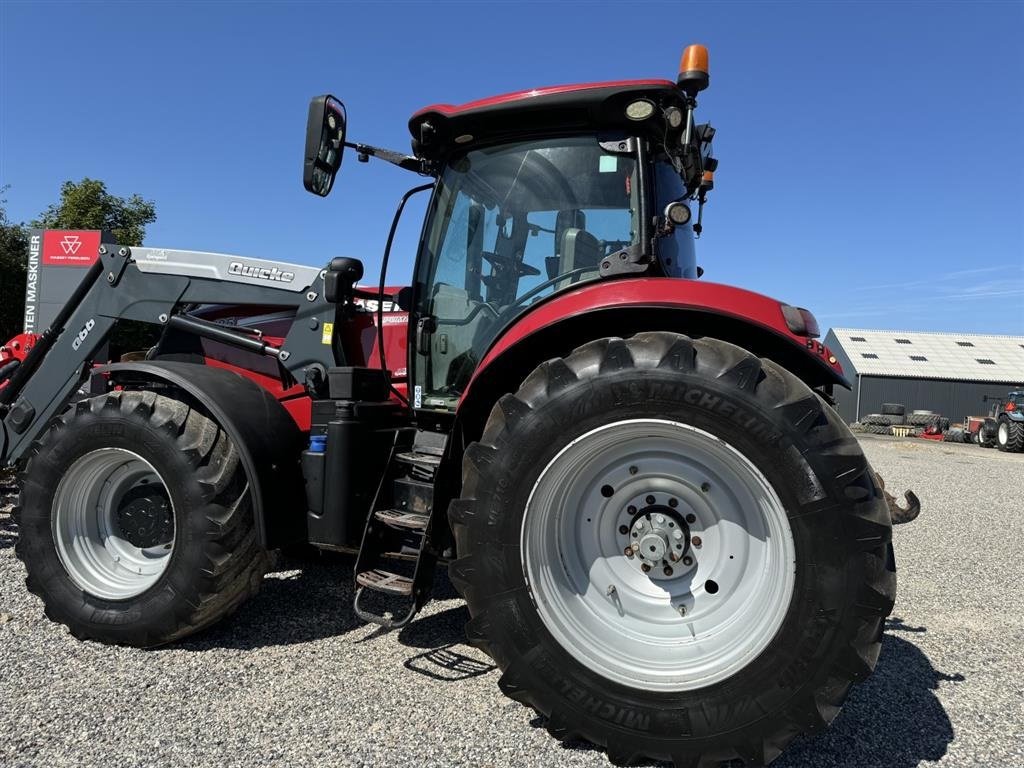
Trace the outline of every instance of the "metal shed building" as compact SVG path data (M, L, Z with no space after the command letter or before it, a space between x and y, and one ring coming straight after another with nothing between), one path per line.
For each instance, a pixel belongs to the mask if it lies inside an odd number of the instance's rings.
M828 332L824 342L839 360L852 387L852 391L836 387L835 394L839 413L849 423L867 414L879 413L883 402L903 403L909 411L919 409L931 410L958 421L969 415L984 415L992 405L983 398L1005 397L1008 391L1024 387L1024 336L907 332L834 328Z

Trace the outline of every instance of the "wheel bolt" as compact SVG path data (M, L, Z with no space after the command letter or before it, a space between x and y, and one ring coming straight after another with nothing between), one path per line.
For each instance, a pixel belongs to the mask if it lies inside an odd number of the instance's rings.
M685 616L686 612L686 607L682 605L681 605L676 608L678 612L681 616Z
M704 482L701 487L701 490L706 493L710 491L711 487L709 483L708 482Z
M606 592L607 597L611 597L615 595L617 591L616 587L612 584L607 587Z
M673 574L673 570L671 566L666 565L663 570L663 571L666 576L670 576Z
M683 537L682 531L678 530L674 531L673 537L677 540L682 539Z
M627 534L629 531L629 527L623 524L619 526L619 533L623 535Z
M636 506L630 505L627 508L627 513L632 516L636 514L637 510Z
M673 508L674 508L678 507L678 500L674 498L670 498L668 502L669 506Z
M630 466L628 472L632 475L634 475L638 473L638 467L634 465Z
M633 558L634 554L632 548L633 547L626 547L624 550L624 555L628 557L629 558Z
M698 536L694 536L691 538L691 542L695 547L699 547L702 545L702 541L700 537Z
M650 571L651 570L651 566L647 563L643 563L641 566L642 571L646 573Z
M665 520L664 516L660 514L656 516L656 522L659 524L664 524Z
M683 559L683 565L688 566L692 565L693 561L692 557L686 555Z
M696 517L693 513L686 515L686 519L685 517L686 522L691 524L695 522L696 522Z
M648 505L651 505L655 504L656 498L652 495L648 495L645 500Z

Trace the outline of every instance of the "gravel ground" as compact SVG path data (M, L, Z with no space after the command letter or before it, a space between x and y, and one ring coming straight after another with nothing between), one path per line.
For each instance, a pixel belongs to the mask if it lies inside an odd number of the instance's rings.
M352 618L351 559L326 557L267 575L262 593L233 618L193 640L153 652L80 643L43 617L40 602L24 591L23 570L12 551L16 534L8 513L12 488L0 500L0 709L5 725L0 741L1 766L305 766L608 766L603 754L583 744L562 745L548 736L535 713L501 696L490 659L461 642L466 612L445 582L440 595L411 627L383 635ZM919 520L895 531L901 590L875 676L853 691L843 712L824 735L796 743L774 767L963 765L1024 766L1024 521L1024 457L962 445L864 437L866 452L891 489L914 487L926 507Z

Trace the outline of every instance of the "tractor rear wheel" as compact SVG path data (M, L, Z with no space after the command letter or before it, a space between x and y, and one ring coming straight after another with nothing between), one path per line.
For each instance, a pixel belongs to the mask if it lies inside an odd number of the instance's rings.
M28 590L42 598L48 617L67 626L76 637L145 648L176 640L218 621L258 590L268 560L254 528L249 489L236 447L217 424L185 403L149 392L115 392L73 404L58 417L31 450L19 478L20 494L15 512L20 531L16 551L26 567Z
M999 450L1005 452L1020 452L1024 451L1024 423L1012 421L1007 418L1001 418L997 429L996 442Z
M736 758L754 766L771 761L797 734L818 731L836 716L851 684L867 677L878 659L883 625L896 597L890 518L881 490L855 438L831 408L788 371L726 342L647 332L630 338L598 340L537 368L514 394L500 398L479 441L466 449L463 496L449 507L459 557L450 567L451 580L469 603L468 638L489 653L504 671L499 684L506 694L546 715L548 731L561 740L585 738L603 747L617 765L648 757L691 767Z

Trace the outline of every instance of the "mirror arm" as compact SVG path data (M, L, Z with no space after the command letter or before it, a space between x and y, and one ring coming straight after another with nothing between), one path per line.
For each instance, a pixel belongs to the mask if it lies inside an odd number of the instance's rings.
M402 154L397 152L365 144L345 142L344 146L352 149L359 153L359 162L367 162L369 156L375 157L407 170L425 174L431 174L430 166L426 161L416 157Z

